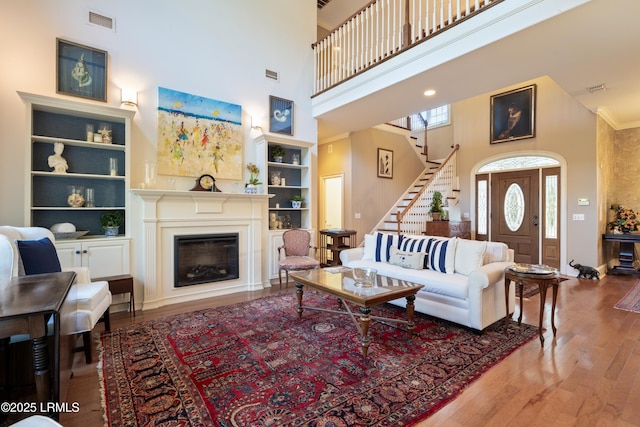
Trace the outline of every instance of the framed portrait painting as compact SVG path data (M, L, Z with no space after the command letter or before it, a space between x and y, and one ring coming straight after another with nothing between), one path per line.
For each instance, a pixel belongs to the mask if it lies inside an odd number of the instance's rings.
M536 84L491 96L491 103L490 107L491 115L491 127L490 143L492 144L531 138L535 137L535 117L536 95Z
M378 148L378 171L377 176L384 178L393 178L393 151L381 148Z
M275 133L279 133L293 136L294 105L292 101L273 96L269 97L270 102L269 131Z
M107 98L107 63L108 55L105 51L74 43L60 39L56 39L57 47L56 68L56 93L69 95L106 102Z

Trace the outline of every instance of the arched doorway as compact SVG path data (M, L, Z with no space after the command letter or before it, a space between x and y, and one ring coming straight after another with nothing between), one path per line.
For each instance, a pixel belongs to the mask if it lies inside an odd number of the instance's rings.
M559 268L565 264L563 226L565 213L561 207L567 205L564 201L565 188L566 164L563 158L554 153L530 152L521 152L515 155L511 153L484 160L477 164L472 175L474 182L473 203L475 207L476 235L477 240L504 241L514 252L516 262L550 265Z

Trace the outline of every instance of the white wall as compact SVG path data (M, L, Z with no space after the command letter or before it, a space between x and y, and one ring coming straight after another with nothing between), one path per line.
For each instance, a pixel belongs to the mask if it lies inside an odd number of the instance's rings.
M314 142L317 138L317 125L311 114L313 60L311 47L316 35L316 6L314 2L294 0L184 0L180 1L158 0L5 0L0 3L2 65L0 69L0 149L0 224L25 225L27 201L23 200L26 182L28 135L25 106L15 91L56 96L56 37L108 51L108 105L120 108L120 87L138 89L139 104L132 131L132 186L144 180L144 162L156 157L157 91L159 86L242 105L245 130L245 162L254 161L255 155L249 128L251 115L261 117L264 129L268 129L267 121L269 94L295 101L294 138ZM116 32L87 23L89 10L115 18ZM265 78L265 68L280 72L279 83ZM177 180L177 189L189 189L193 183L192 177ZM217 182L221 188L234 188L234 182ZM160 186L168 185L168 177L159 177Z

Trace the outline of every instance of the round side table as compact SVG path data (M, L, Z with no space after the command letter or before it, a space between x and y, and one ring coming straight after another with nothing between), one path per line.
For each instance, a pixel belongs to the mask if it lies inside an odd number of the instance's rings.
M540 301L539 324L539 337L542 347L544 344L544 339L542 331L544 308L546 297L547 289L552 286L552 299L551 322L554 337L556 336L555 317L555 310L559 283L569 278L559 275L555 270L546 270L527 264L519 264L516 266L512 266L505 269L505 298L507 315L505 318L505 333L509 323L509 287L512 280L519 288L521 296L525 284L535 284L539 287ZM518 325L521 324L523 313L523 298L520 298L520 311L518 319Z

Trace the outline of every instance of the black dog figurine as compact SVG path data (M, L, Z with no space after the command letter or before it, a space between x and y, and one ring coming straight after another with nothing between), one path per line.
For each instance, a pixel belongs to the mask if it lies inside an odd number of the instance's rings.
M574 260L572 259L569 263L570 266L579 271L578 278L583 277L583 278L594 279L599 280L599 271L593 267L580 265L581 264L572 264Z

